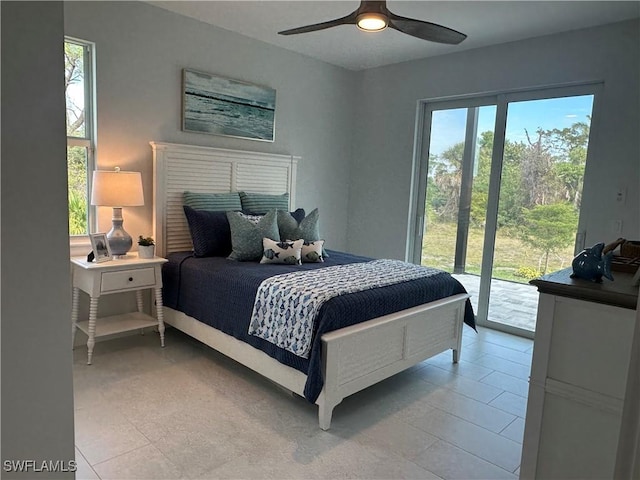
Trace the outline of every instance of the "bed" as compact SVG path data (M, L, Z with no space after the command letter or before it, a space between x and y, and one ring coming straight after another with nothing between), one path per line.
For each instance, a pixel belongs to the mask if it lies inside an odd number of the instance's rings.
M280 265L263 266L255 262L234 262L218 257L195 258L192 254L191 236L183 208L184 191L219 193L247 191L275 195L288 193L289 208L295 206L296 171L300 157L156 142L152 142L154 176L154 204L153 225L158 255L170 259L163 271L164 293L164 321L285 388L318 405L319 425L324 430L329 429L333 410L344 398L446 350L452 350L452 362L457 362L460 355L463 323L474 327L473 312L465 289L447 274L433 276L441 286L440 292L426 293L425 283L431 279L417 278L403 284L404 290L397 284L340 295L327 301L318 312L318 329L311 339L307 358L302 358L246 333L252 306L261 283L270 276L302 269L315 272L326 267L355 268L372 263L370 259L330 250L324 264ZM215 278L231 278L236 269L243 283L215 282ZM211 276L212 282L204 294L198 292Z

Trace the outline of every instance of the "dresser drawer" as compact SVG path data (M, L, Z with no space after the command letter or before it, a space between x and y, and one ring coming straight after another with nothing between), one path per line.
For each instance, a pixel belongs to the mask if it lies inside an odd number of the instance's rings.
M128 270L113 272L106 272L102 273L100 293L111 292L121 290L148 287L153 287L156 283L155 272L155 268L146 268L142 269Z

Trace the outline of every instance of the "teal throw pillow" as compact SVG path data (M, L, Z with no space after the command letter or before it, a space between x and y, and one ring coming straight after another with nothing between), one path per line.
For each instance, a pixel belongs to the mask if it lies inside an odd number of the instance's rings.
M279 195L255 193L239 192L243 212L262 215L267 213L268 211L277 209L288 210L289 208L289 194L285 193Z
M243 261L251 261L260 260L263 254L263 238L269 238L279 242L280 238L278 230L276 210L272 210L266 214L256 223L246 218L240 212L227 212L231 233L232 253L227 257L232 260Z
M183 204L195 210L216 211L238 211L242 209L241 201L238 192L224 193L202 193L186 191L183 194Z
M278 227L281 239L292 240L303 239L307 241L313 241L321 239L319 232L319 212L317 207L299 222L286 210L278 210Z

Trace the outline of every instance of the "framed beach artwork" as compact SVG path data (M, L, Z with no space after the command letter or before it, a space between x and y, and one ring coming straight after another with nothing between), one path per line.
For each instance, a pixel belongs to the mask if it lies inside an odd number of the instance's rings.
M182 127L184 131L237 137L255 140L274 141L275 109L276 93L274 89L243 82L207 73L187 69L183 69L183 104Z

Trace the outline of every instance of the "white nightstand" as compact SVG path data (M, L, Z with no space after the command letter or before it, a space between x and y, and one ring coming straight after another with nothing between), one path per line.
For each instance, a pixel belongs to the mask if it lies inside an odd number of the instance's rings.
M72 257L73 294L72 307L72 346L78 328L88 335L87 347L88 351L88 364L91 364L95 338L107 335L135 330L157 325L160 336L161 346L164 347L164 326L162 308L162 284L161 267L167 260L163 258L141 259L135 254L128 254L128 258L99 263L86 262L86 257ZM99 297L103 295L125 292L136 291L137 312L128 313L101 318L97 318ZM142 289L154 289L156 308L156 318L144 313ZM78 321L79 290L86 292L90 296L89 319L84 321Z

